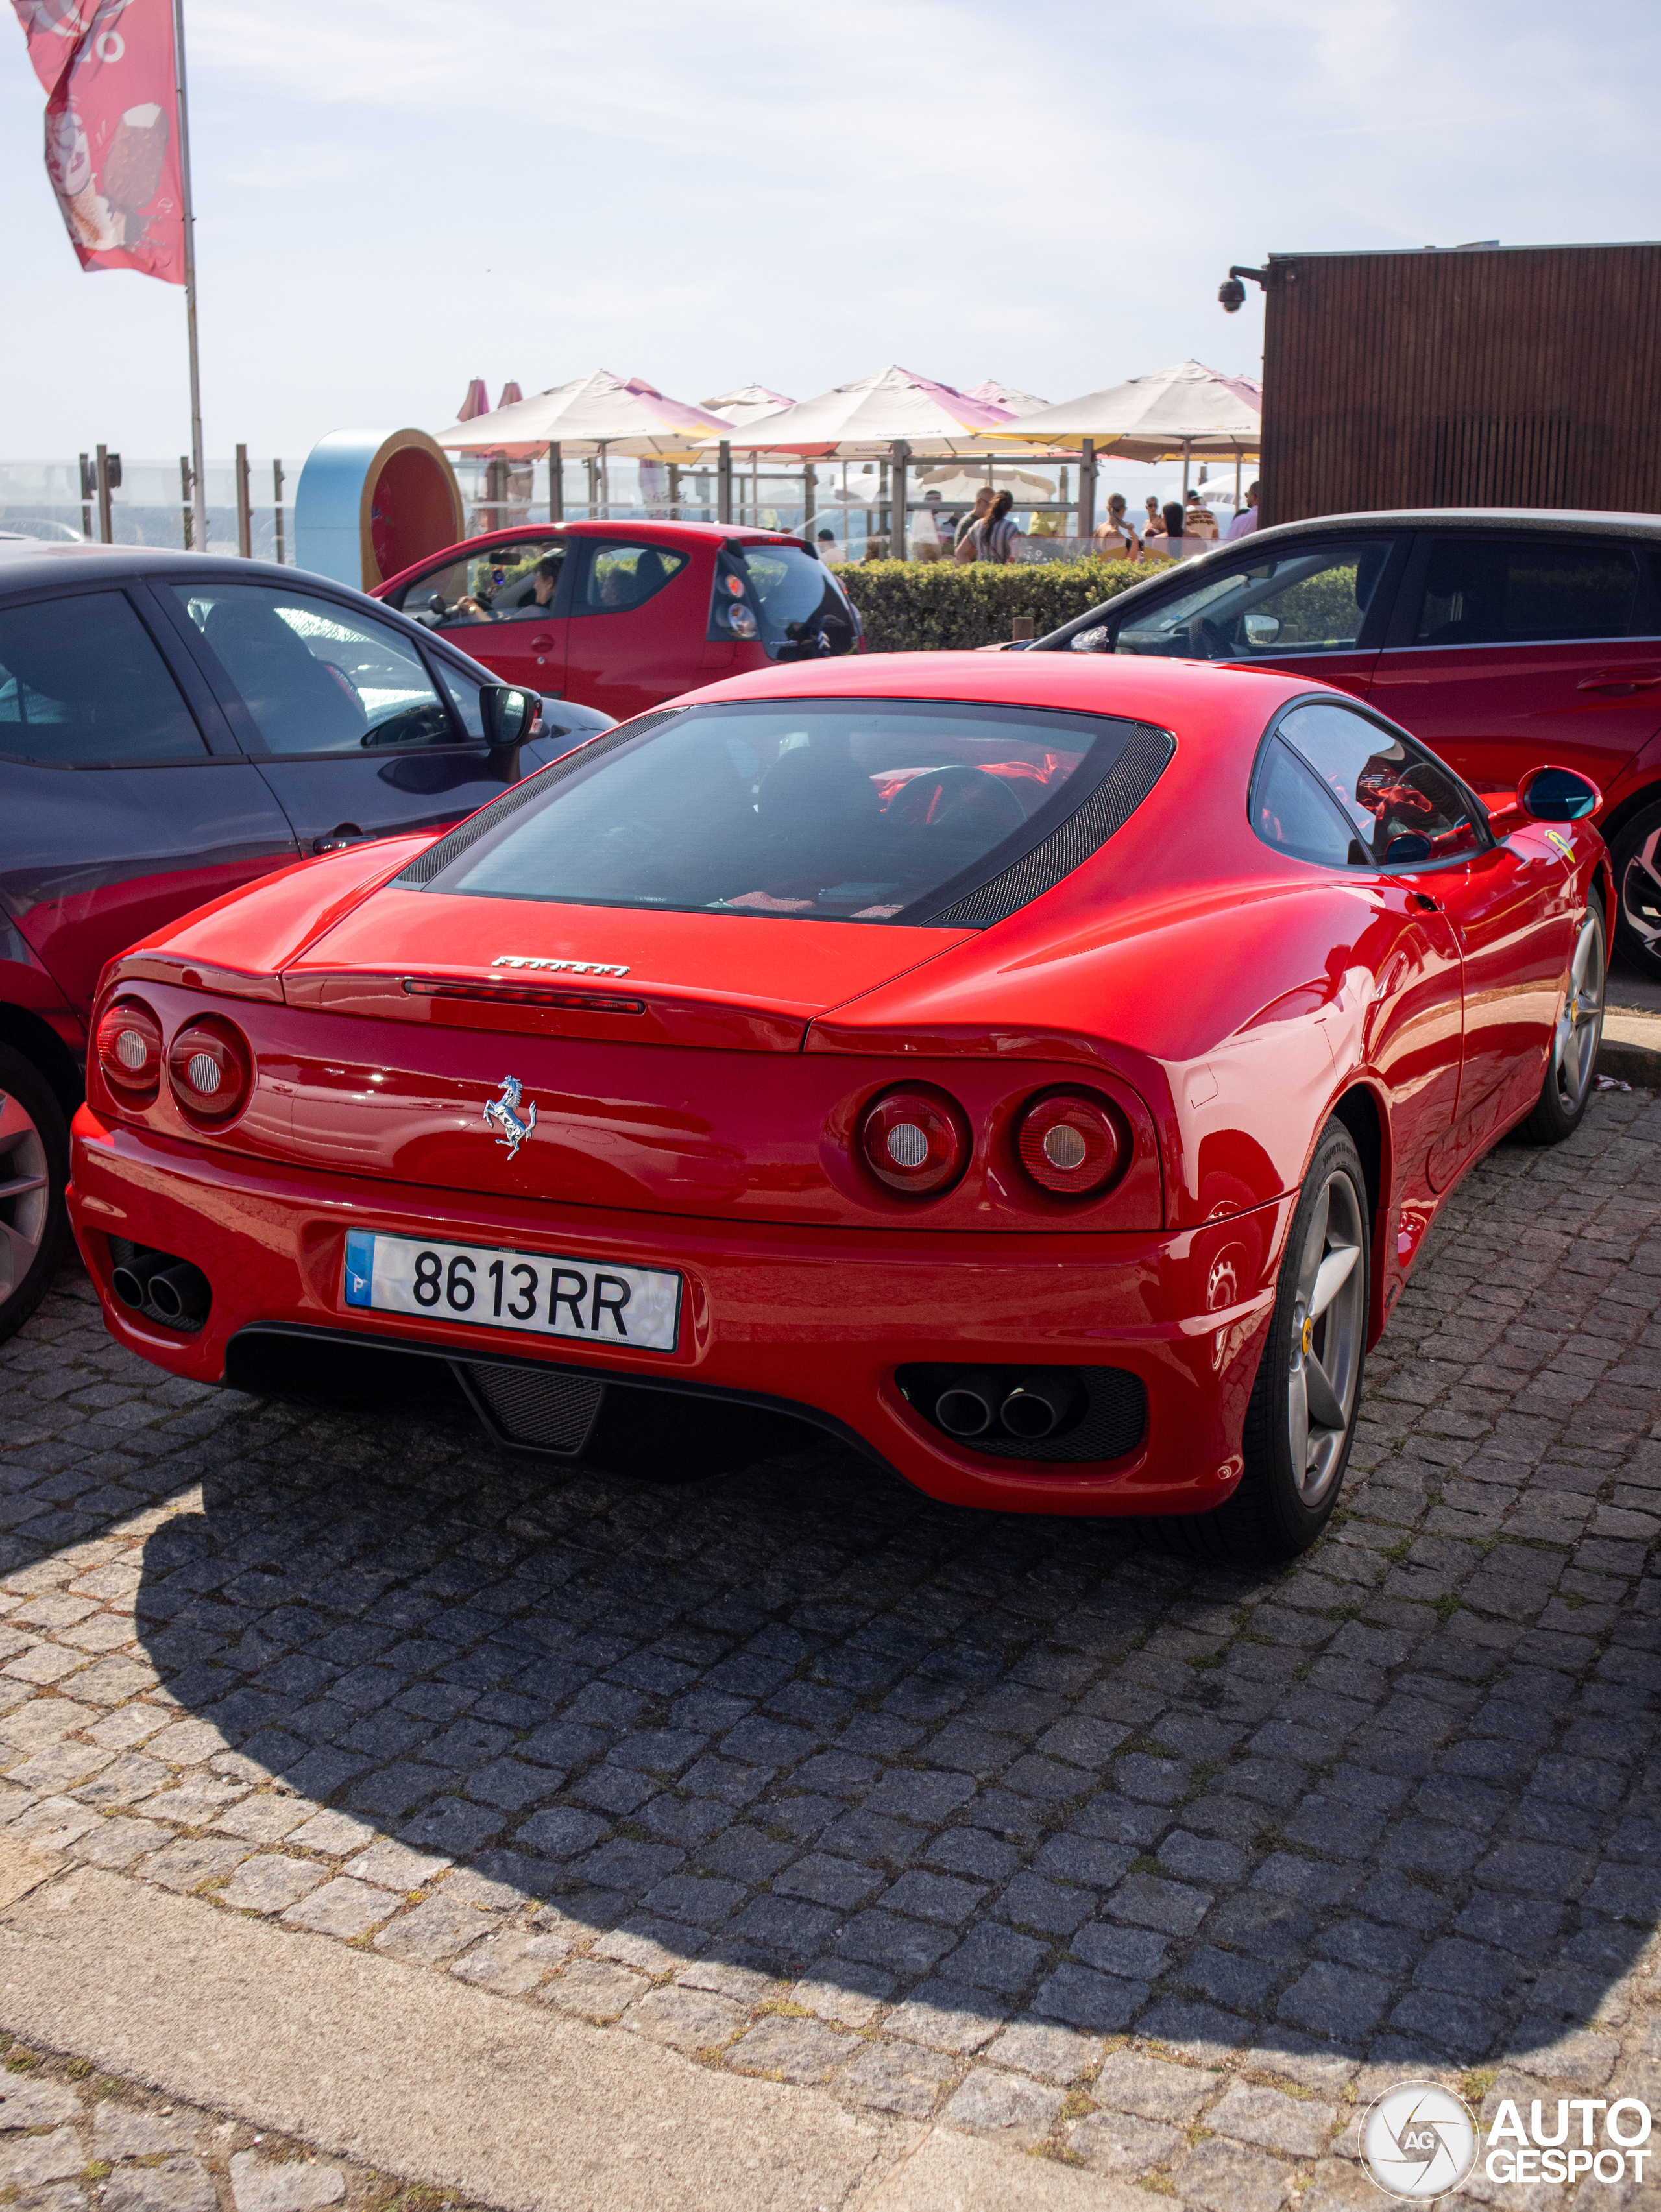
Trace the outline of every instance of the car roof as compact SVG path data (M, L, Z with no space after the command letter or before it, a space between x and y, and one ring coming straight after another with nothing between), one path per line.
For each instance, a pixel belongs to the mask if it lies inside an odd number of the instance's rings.
M1325 534L1338 527L1348 530L1463 530L1640 536L1661 540L1661 514L1606 511L1511 507L1424 507L1394 510L1374 510L1320 515L1273 526L1250 534L1255 541L1316 532ZM1242 540L1225 541L1238 545Z
M96 577L121 580L157 575L283 581L291 586L301 581L361 598L366 596L334 579L291 566L237 556L133 544L72 544L21 539L0 542L0 592Z
M611 539L623 535L633 540L680 547L729 543L806 544L801 532L764 529L753 525L631 518L611 520L590 518L555 522L527 520L515 527L484 532L427 553L374 587L377 597L439 561L527 540L591 537Z
M1323 684L1281 672L1155 657L938 651L851 655L757 670L701 689L672 703L708 704L840 699L906 700L1031 707L1141 719L1178 732L1260 731L1280 704L1311 694L1354 701Z

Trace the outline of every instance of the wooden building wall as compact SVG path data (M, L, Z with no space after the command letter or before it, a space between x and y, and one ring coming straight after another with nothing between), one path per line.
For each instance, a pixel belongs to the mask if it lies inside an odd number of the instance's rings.
M1661 513L1661 246L1646 244L1270 257L1267 268L1262 511L1265 524L1326 514L1421 506L1516 506Z

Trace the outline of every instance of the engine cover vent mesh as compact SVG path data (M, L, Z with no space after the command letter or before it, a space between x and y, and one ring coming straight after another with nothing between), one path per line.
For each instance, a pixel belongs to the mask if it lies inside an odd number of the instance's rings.
M1061 881L1117 831L1147 796L1176 750L1171 734L1151 725L1137 725L1116 762L1084 801L1032 850L948 908L922 918L932 927L983 926L1001 920Z

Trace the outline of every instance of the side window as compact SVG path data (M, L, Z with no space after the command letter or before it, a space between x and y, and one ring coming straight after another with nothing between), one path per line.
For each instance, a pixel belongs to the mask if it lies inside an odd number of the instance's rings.
M1262 755L1250 803L1253 827L1265 843L1301 859L1335 867L1352 864L1359 856L1354 838L1328 795L1305 764L1277 738L1272 739Z
M593 541L587 574L575 612L584 615L628 611L644 605L686 565L687 556L664 547Z
M1469 646L1512 642L1616 639L1633 634L1639 614L1640 569L1634 550L1609 540L1581 541L1449 536L1433 540L1412 637L1416 646Z
M1354 651L1360 646L1363 628L1396 541L1377 538L1298 545L1212 575L1164 601L1129 612L1116 639L1116 651L1203 659L1284 659L1287 654Z
M163 658L124 592L106 590L0 610L0 755L58 767L200 762L208 748Z
M480 684L450 665L440 656L435 655L443 688L469 737L483 743L484 734L482 714L479 704Z
M457 738L448 714L412 643L392 630L327 600L261 584L176 585L175 595L240 696L264 744L275 757L298 757L378 748L453 744Z
M1294 708L1281 719L1277 735L1312 771L1348 823L1356 842L1352 864L1377 866L1454 857L1479 849L1487 842L1465 796L1447 769L1417 746L1339 705L1312 702Z
M549 611L556 593L567 549L565 541L540 539L490 548L477 555L458 558L411 581L392 604L427 627L446 631L502 620L532 619Z

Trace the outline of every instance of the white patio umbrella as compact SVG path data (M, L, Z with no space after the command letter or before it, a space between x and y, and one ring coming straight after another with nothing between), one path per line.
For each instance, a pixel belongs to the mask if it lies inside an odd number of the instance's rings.
M716 416L736 429L747 428L761 416L775 415L795 404L787 396L775 392L757 382L699 403L705 411Z
M1035 396L994 380L987 380L977 385L964 388L964 397L985 401L992 404L1007 409L1019 417L1034 412L1050 404Z
M1007 410L894 365L757 421L729 438L734 448L794 453L804 458L891 459L897 441L908 445L910 458L934 458L979 450L971 442L976 433L1003 425L1010 419Z
M1088 437L1100 451L1108 447L1127 459L1155 462L1180 456L1184 452L1256 452L1261 435L1262 387L1244 378L1231 378L1190 360L1104 390L1019 416L988 434L1077 447Z
M890 462L894 552L905 557L906 471L913 460L945 459L986 450L974 444L975 434L1007 421L1007 410L895 365L757 421L729 438L733 450L793 453L805 459L885 459Z
M720 417L690 404L668 398L642 379L624 380L609 372L599 371L438 432L435 441L448 451L518 459L534 459L555 445L564 453L588 454L601 449L627 456L692 453L726 436L730 426Z
M1127 459L1153 462L1180 458L1184 463L1184 489L1191 455L1231 453L1239 462L1257 453L1261 444L1262 387L1249 379L1229 377L1190 360L1094 393L1027 413L985 434L1001 441L1019 439L1072 447L1093 447L1097 458L1108 449Z

